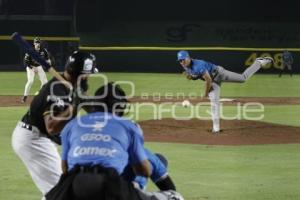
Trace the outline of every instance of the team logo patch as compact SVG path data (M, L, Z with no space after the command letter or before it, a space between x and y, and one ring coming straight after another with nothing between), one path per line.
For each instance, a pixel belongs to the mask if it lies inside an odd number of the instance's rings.
M89 73L92 71L93 63L92 59L87 58L84 62L83 71Z

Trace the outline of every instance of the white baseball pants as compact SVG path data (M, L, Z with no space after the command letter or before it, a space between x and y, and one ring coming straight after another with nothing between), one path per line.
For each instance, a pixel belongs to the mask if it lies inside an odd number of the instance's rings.
M32 85L34 80L35 74L34 70L28 67L26 67L27 75L27 82L25 86L24 95L24 96L28 96ZM45 84L47 83L47 79L46 74L43 69L42 66L38 66L37 68L36 66L37 72L37 73L41 82L41 87Z
M13 132L12 139L12 145L13 149L18 156L22 160L30 174L35 184L41 192L43 196L55 186L59 180L62 173L61 164L61 159L55 144L48 138L41 135L38 129L34 127L30 130L22 127L23 123L19 121Z
M211 105L211 114L213 125L212 131L215 132L221 131L220 130L220 87L222 82L231 82L242 83L246 81L252 76L261 68L261 64L259 61L255 61L252 65L245 70L242 74L240 74L226 70L224 68L219 66L217 67L218 75L216 76L212 85L213 90L209 93L209 97Z
M213 82L212 85L213 90L209 93L209 97L211 106L211 116L213 124L212 132L216 132L220 131L220 96L220 86L217 84Z

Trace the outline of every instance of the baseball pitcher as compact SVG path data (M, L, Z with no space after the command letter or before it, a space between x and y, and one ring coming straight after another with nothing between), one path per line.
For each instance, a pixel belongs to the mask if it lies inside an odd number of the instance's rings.
M220 66L214 64L203 60L196 59L192 59L187 51L182 50L177 53L177 59L178 61L185 71L186 77L191 80L196 80L200 79L205 81L205 87L204 98L209 98L211 105L211 110L212 120L213 124L212 133L218 134L220 131L220 88L222 82L228 82L243 83L246 81L263 66L264 66L274 61L271 57L257 58L253 64L249 67L241 74L229 71Z

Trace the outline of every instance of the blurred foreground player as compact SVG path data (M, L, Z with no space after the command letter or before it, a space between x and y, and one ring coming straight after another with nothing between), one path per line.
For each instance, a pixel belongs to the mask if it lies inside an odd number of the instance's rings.
M46 196L46 200L68 200L72 199L79 200L97 200L101 199L110 200L161 200L182 199L175 191L150 193L134 188L133 184L123 179L121 175L127 165L131 165L135 174L149 178L151 170L149 162L143 146L144 140L140 128L133 122L122 117L127 105L127 101L125 93L121 87L113 83L108 83L97 90L95 94L98 98L89 104L94 107L93 111L88 114L74 119L67 124L62 132L62 164L63 174L59 182Z

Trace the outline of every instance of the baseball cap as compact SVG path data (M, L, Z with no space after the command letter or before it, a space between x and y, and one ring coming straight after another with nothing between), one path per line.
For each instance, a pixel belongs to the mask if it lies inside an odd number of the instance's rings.
M190 57L188 52L184 50L182 50L178 52L177 55L177 59L178 61L181 60L185 59L189 57Z
M35 37L33 41L35 43L41 43L41 39L39 37Z

